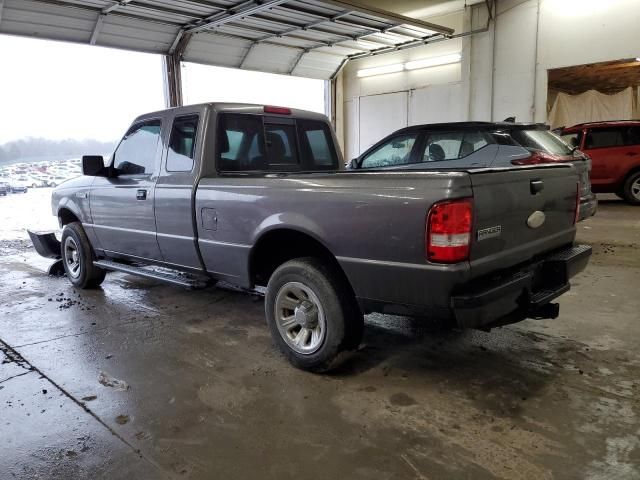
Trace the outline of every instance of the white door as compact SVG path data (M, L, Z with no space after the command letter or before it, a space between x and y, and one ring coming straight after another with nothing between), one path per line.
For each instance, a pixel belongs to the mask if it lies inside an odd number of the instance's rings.
M382 139L389 134L408 125L407 121L408 119L408 92L399 92L387 94L360 97L359 108L359 150L358 155Z
M409 125L463 121L467 118L463 111L463 92L461 83L451 83L453 84L432 85L424 88L411 90L409 100Z

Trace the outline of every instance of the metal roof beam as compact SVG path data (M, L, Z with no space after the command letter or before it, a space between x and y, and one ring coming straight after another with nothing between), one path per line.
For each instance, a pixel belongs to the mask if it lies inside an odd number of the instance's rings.
M2 19L2 13L4 5L4 0L0 0L0 22Z
M410 25L415 27L432 31L448 36L453 34L454 30L448 27L401 15L392 12L361 4L355 0L322 0L326 3L339 7L355 11L363 14L390 20L398 25Z
M121 0L117 2L108 7L103 8L102 10L102 14L108 14L113 11L119 8L120 7L125 6L133 1L134 0Z
M97 20L94 27L89 41L90 45L95 45L97 40L97 38L102 28L103 23L105 18L107 14L101 12L98 16Z
M235 10L239 7L233 7L211 17L203 23L192 27L187 28L187 32L191 33L195 33L211 29L260 12L272 8L288 0L267 0L264 2L249 2L255 5L239 10ZM243 2L245 5L247 2Z

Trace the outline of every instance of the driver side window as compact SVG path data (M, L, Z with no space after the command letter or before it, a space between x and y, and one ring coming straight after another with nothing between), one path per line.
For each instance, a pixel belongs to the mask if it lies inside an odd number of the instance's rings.
M158 142L160 138L161 124L160 120L152 120L143 123L139 123L131 127L122 140L114 153L113 167L120 171L121 174L153 174Z
M363 158L360 168L371 168L400 165L406 164L410 163L411 152L418 134L408 134L394 137Z

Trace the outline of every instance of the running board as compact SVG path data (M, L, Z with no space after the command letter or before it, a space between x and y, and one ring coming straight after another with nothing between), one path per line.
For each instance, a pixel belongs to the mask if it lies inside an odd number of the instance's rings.
M179 272L162 271L152 270L149 268L135 266L107 260L95 260L94 265L103 269L112 271L116 271L157 280L174 285L181 286L190 289L198 289L206 287L208 283L204 278L195 278Z

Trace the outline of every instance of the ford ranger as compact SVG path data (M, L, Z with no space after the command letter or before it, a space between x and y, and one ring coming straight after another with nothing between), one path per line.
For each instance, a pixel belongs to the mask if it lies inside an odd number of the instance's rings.
M67 277L76 288L98 288L108 271L119 271L195 288L220 280L246 288L265 287L265 313L275 343L295 366L315 372L329 369L340 352L358 347L361 340L364 314L378 312L436 319L463 328L490 328L530 318L557 318L559 305L550 302L569 289L569 279L586 267L591 247L574 244L580 194L578 176L572 164L422 171L345 171L332 129L323 115L280 107L215 103L176 108L137 117L106 164L100 156L83 156L83 176L60 184L52 194L52 210L63 228L60 242L51 234L31 234L38 253L61 259Z

